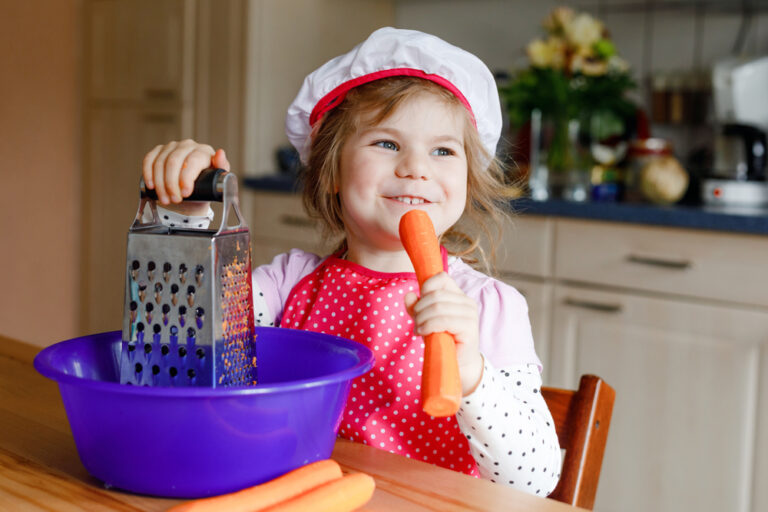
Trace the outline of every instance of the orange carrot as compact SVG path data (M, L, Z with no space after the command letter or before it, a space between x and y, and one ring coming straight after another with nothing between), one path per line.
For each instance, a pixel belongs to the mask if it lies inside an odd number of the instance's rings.
M455 340L452 335L446 332L428 334L425 338L425 350L422 374L421 395L423 411L435 417L453 416L458 410L462 394L456 354ZM427 214L420 210L411 210L402 216L399 227L401 241L412 262L420 287L427 279L444 270L439 245L432 222Z
M359 508L370 500L375 489L375 482L372 477L364 473L353 473L322 485L302 494L265 510L262 512L350 512Z
M171 508L167 512L216 512L220 511L235 512L255 512L292 498L321 485L343 477L339 464L331 459L325 459L301 467L265 483L228 494L186 502Z

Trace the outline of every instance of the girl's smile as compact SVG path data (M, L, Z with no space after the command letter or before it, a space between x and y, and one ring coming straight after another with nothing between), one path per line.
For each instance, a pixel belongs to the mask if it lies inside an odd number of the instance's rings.
M399 196L390 198L403 203L411 205L428 204L432 202L420 197L403 196Z
M467 160L464 148L464 132L466 120L462 105L451 106L433 95L422 93L404 103L389 117L376 126L365 125L365 119L361 120L362 128L350 136L342 150L340 164L339 193L350 258L360 254L404 253L399 238L398 228L400 217L408 210L418 208L428 212L438 234L445 232L461 217L465 206L467 190ZM410 270L410 264L405 256L406 267L402 270Z

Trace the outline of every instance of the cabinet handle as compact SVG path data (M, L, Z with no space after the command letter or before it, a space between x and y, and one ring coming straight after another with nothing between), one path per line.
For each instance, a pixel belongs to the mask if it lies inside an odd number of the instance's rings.
M308 228L315 228L315 221L304 217L293 215L285 214L280 216L279 220L282 224L290 226Z
M683 270L690 268L693 264L687 260L674 260L629 254L626 258L626 261L637 264L658 267L670 269Z
M607 313L617 313L621 312L623 308L620 304L615 304L603 303L580 299L566 298L562 302L568 306L574 307Z
M144 91L144 95L146 99L165 100L172 100L177 97L177 93L175 89L169 88L146 88Z

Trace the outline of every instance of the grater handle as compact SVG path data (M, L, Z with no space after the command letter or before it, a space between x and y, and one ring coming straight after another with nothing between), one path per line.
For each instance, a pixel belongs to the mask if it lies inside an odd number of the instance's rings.
M221 224L216 233L218 235L229 232L247 230L239 205L237 177L233 174L223 169L208 168L202 172L195 181L193 192L185 201L212 201L223 202L223 212ZM135 230L159 227L163 226L158 214L156 204L157 197L155 189L147 189L142 177L140 184L140 199L138 211L130 230ZM144 209L148 203L153 218L147 223L142 221ZM230 209L234 213L237 224L230 226Z
M183 199L186 201L211 201L222 202L224 199L224 179L228 172L223 169L208 168L200 173L194 183L194 188L190 196ZM140 184L140 193L142 198L148 198L153 200L157 200L156 189L147 189L142 176Z

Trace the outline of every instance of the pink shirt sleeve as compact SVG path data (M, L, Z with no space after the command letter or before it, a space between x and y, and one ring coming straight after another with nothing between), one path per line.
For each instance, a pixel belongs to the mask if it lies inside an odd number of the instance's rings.
M498 368L512 365L527 364L535 364L541 372L542 365L535 351L533 339L526 300L515 288L475 270L458 258L451 258L449 265L449 273L463 291L478 302L480 315L480 352L490 361L493 366Z
M297 249L292 249L291 251L277 255L271 263L254 268L252 274L254 293L261 293L271 315L274 319L274 325L279 325L284 305L293 287L305 276L312 272L322 260L320 256Z

